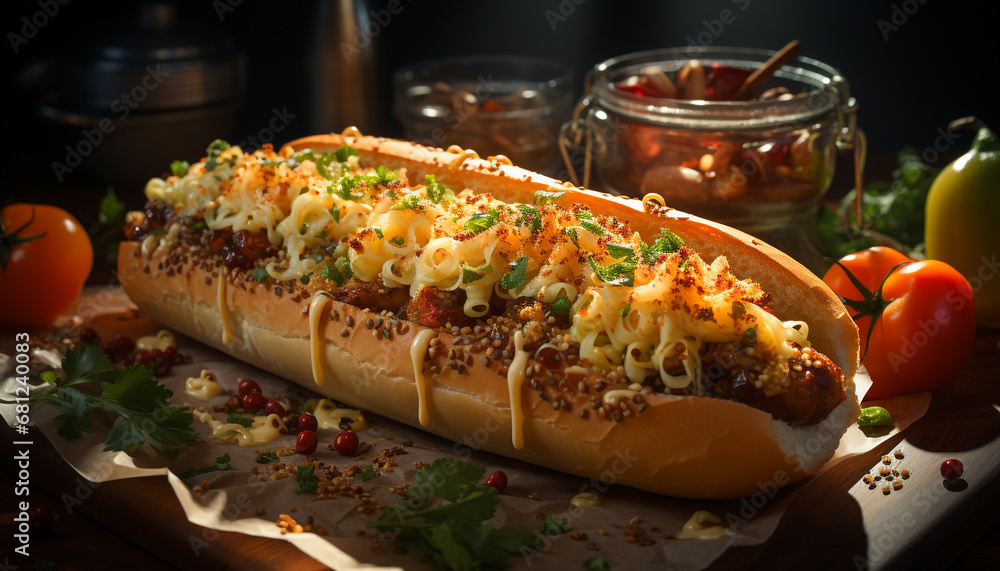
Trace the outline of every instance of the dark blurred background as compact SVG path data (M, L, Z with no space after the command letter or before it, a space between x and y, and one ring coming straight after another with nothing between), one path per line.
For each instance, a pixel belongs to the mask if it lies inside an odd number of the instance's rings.
M3 197L61 203L102 195L109 184L132 205L140 201L142 179L165 172L172 158L198 159L213 137L254 146L253 142L283 143L301 136L344 128L333 111L352 105L368 106L372 118L359 125L365 133L398 137L402 129L391 113L391 70L430 57L470 54L513 54L551 58L571 66L578 96L587 70L606 58L639 50L701 44L777 49L793 38L802 41L801 54L840 68L861 104L859 123L866 130L873 156L890 156L905 145L921 150L941 165L966 149L971 137L947 135L950 120L974 113L995 127L1000 126L994 88L997 64L996 4L931 0L856 1L738 0L635 2L624 0L512 0L497 2L395 0L270 2L223 0L175 3L176 12L167 32L152 32L137 22L137 3L101 3L78 0L13 0L4 6L6 135L3 139L7 181L2 186ZM156 68L131 70L130 80L100 60L115 57L134 67L129 54L106 49L118 42L153 57L188 57L197 74L157 77ZM101 100L93 85L114 96L116 82L145 100L128 102ZM338 73L357 73L360 63L364 74L324 90ZM101 114L114 119L99 133ZM358 20L340 18L346 6ZM170 81L183 76L189 84L172 86ZM163 45L188 46L167 54ZM321 112L316 93L327 100ZM87 137L100 140L89 150ZM343 70L348 59L356 70Z

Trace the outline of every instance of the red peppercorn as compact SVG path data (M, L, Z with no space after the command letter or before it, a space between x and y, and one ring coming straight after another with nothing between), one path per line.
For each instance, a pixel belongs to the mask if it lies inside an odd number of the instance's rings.
M341 454L349 456L354 455L357 451L359 444L359 439L357 435L353 430L348 429L340 432L336 437L334 443L334 449Z
M295 448L296 452L303 454L311 454L316 450L318 441L315 431L310 430L305 430L300 432L296 440Z
M265 398L259 393L249 393L242 399L244 411L248 413L255 413L261 410L265 405Z
M318 423L315 417L311 414L307 413L302 413L299 417L297 422L298 428L301 431L309 430L314 431L318 429Z
M495 488L498 492L502 493L506 489L508 481L506 474L502 471L496 471L488 477L485 483L486 486Z
M964 472L964 467L961 461L954 459L948 459L943 462L940 469L942 477L949 482L954 482L960 479Z
M287 414L285 409L282 404L275 400L268 400L264 407L264 411L265 415L276 414L280 417L283 417Z
M254 393L261 394L261 390L258 383L250 379L240 379L238 386L238 393L241 399L245 397L247 394Z

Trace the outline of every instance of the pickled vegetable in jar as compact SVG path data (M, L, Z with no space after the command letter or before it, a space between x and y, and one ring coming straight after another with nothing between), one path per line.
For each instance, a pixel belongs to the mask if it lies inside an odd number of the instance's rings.
M564 140L585 139L592 150L592 167L596 180L590 183L598 189L639 198L655 193L665 205L741 229L783 250L815 271L825 268L815 247L815 220L819 200L832 182L838 147L847 147L853 142L855 101L849 97L847 83L837 70L815 60L799 57L785 64L756 93L741 93L740 86L770 56L770 52L749 49L688 47L630 54L599 63L588 75L588 90L578 108L578 119L563 127Z

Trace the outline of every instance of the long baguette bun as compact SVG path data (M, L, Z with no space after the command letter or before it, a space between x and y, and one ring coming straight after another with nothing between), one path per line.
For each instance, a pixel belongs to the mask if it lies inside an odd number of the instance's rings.
M498 364L469 359L463 373L447 367L428 380L427 397L430 423L423 429L461 443L607 483L617 483L677 497L712 499L734 498L790 484L816 472L832 455L844 431L856 419L858 408L852 380L858 364L858 331L840 302L818 278L777 250L733 229L665 208L643 209L643 203L572 187L509 165L503 159L483 160L461 153L436 150L396 140L325 135L290 142L292 149L331 150L348 143L359 151L363 164L406 169L411 180L429 173L454 189L473 188L509 202L532 202L535 191L556 188L572 193L568 200L626 221L647 240L654 239L662 228L670 228L708 261L725 254L735 275L755 280L773 295L771 306L781 319L808 321L812 343L844 370L848 397L821 424L796 429L751 406L718 398L647 396L648 408L635 418L616 423L558 411L530 391L523 391L524 447L516 450L511 441L512 411L505 379L497 375ZM213 268L205 269L180 257L169 258L165 253L142 254L139 242L125 242L119 252L119 276L128 295L150 317L240 359L359 408L419 427L417 390L410 348L422 326L399 321L331 300L325 303L315 341L312 337L308 316L311 299L276 294L271 288ZM316 341L325 383L314 383L311 342ZM438 333L442 354L456 347L456 339L446 331ZM223 342L225 324L232 327L233 341L228 345ZM382 328L367 328L368 320L386 320ZM220 311L220 291L226 307Z

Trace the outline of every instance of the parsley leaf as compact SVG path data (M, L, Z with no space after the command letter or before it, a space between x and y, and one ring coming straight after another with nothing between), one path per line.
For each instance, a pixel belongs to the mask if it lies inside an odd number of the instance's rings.
M361 481L366 482L372 479L378 475L378 473L375 469L374 465L370 465L358 476Z
M607 245L608 253L613 257L617 259L620 258L624 258L633 257L634 259L635 254L631 246L609 243Z
M412 194L396 201L392 207L392 210L416 210L419 208L420 198L421 198L419 194Z
M631 310L631 303L629 303L622 307L617 313L619 316L627 318Z
M343 145L334 150L333 154L337 161L341 163L347 162L348 158L351 156L359 156L358 151L354 148L348 145Z
M453 191L446 186L437 182L435 175L426 175L425 180L426 191L429 199L436 204L443 202L450 204L454 203L456 199Z
M253 418L245 417L241 414L237 412L232 412L227 416L226 423L238 424L245 428L251 428L253 425Z
M252 271L252 278L259 283L263 283L267 282L270 277L269 273L265 267L255 267Z
M525 283L527 275L527 271L530 260L529 256L522 256L512 264L512 271L503 276L500 281L501 287L510 290L516 289Z
M744 345L748 347L754 347L757 343L757 330L755 326L744 331L742 337L742 341Z
M601 226L593 222L586 220L580 220L580 226L597 236L601 236L605 234L605 229Z
M464 224L464 230L470 230L477 234L493 226L499 222L500 214L500 209L493 208L485 212L478 212L472 215Z
M603 571L610 570L610 566L606 558L602 557L597 557L586 561L583 566L585 570L590 571Z
M630 287L634 286L634 272L636 264L634 258L614 263L608 266L599 266L592 257L588 259L593 270L602 281L611 285L625 286Z
M393 244L397 246L401 246L405 245L405 240L403 237L399 236L395 236L395 237L389 239L388 241Z
M473 267L467 264L463 264L461 267L462 271L462 283L463 285L477 281L483 278L490 269L492 264L488 261L478 267Z
M567 315L570 310L572 305L572 301L565 295L561 295L554 300L552 304L553 312L559 315Z
M551 204L556 202L556 201L567 193L564 191L550 191L540 190L535 192L534 201L536 205Z
M261 464L265 464L273 462L277 462L281 460L274 451L270 450L265 450L260 452L256 458L255 463Z
M649 265L655 265L661 255L677 252L684 244L683 240L674 233L666 229L662 229L660 237L651 245L642 245L642 258L645 263Z
M106 406L119 415L121 420L108 432L103 451L123 451L130 453L141 444L148 443L153 450L165 456L173 456L187 445L200 441L198 433L190 427L194 418L188 409L169 405L168 401L174 393L156 381L151 370L142 366L134 366L118 371L97 345L89 345L69 350L63 359L62 368L66 376L44 391L31 396L31 400L44 400L59 408L61 413L56 418L58 433L69 440L79 438L92 423L91 412L99 406ZM85 392L75 388L81 385L92 385L99 390Z
M334 204L329 211L331 215L335 222L339 223L341 218L341 214L340 207L336 204Z
M522 226L527 225L533 234L539 232L542 227L542 218L538 209L532 206L523 204L516 204L515 206L518 211L519 209L520 214L516 221L517 226Z
M312 463L302 465L298 466L295 474L296 486L293 490L296 493L316 493L320 478L314 474L315 465Z
M386 185L398 179L398 172L389 170L385 165L380 165L376 168L375 175L370 175L370 183L378 185Z
M380 531L393 533L398 541L407 545L411 552L430 560L439 567L454 569L478 569L482 567L506 567L508 554L516 554L533 545L536 539L536 535L510 526L497 529L487 522L494 514L500 499L496 489L479 485L486 468L474 463L442 458L418 471L409 490L410 498L386 509L380 518L370 525Z
M223 471L228 469L231 459L228 453L227 453L215 459L215 464L196 468L190 468L184 471L180 476L181 479L187 479L197 475L199 475L214 471Z

